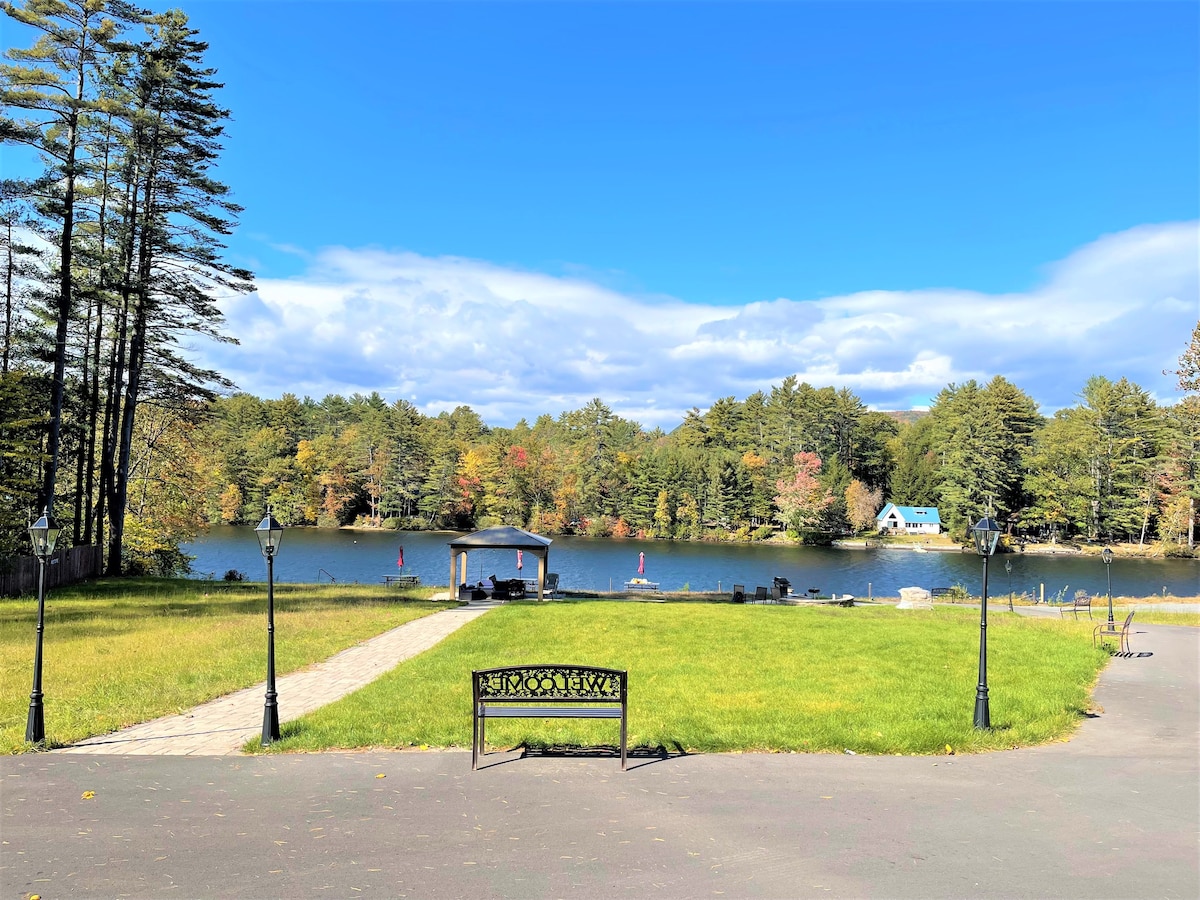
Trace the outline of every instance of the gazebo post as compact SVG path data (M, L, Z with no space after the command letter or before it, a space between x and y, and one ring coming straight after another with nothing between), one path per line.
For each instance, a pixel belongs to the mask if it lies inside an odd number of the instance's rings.
M540 603L544 598L544 587L546 575L547 563L547 554L538 554L538 593L537 598Z
M452 601L458 599L458 582L456 576L459 552L452 548L450 555L450 592Z

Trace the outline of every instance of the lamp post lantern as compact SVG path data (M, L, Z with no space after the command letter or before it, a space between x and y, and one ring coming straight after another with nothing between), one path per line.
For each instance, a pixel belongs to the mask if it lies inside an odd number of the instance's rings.
M1106 567L1107 594L1108 608L1108 625L1110 629L1114 626L1114 618L1111 587L1111 564L1113 556L1113 552L1109 547L1105 547L1100 554Z
M267 562L268 584L268 633L267 656L267 680L261 743L266 746L279 739L280 730L275 679L273 593L273 560L278 550L283 531L282 527L269 511L255 530L260 546L261 551Z
M41 517L28 528L35 555L39 562L38 605L33 682L27 720L26 741L40 745L45 739L42 682L42 669L45 591L46 574L48 562L53 553L61 527L46 507Z
M989 558L993 554L1000 535L1000 527L992 517L988 516L979 521L970 529L978 552L983 558L983 577L981 599L981 614L978 682L974 714L974 727L978 729L990 729L990 715L987 680L987 650L986 639L987 625L988 569Z

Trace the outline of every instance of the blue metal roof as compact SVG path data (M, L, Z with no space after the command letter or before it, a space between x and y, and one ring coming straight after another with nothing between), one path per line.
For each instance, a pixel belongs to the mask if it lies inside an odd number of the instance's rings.
M877 520L885 519L890 511L895 510L904 522L911 524L921 522L941 524L938 508L934 507L924 507L898 506L889 502L878 515Z

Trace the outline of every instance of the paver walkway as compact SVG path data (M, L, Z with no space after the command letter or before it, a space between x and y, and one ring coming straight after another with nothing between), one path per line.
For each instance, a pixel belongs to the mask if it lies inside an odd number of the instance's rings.
M350 648L308 668L276 679L281 722L291 720L336 700L369 683L407 659L437 644L452 632L500 604L479 602L425 616ZM265 682L221 697L179 715L165 717L106 735L94 737L53 752L65 754L146 755L237 755L246 742L261 735Z

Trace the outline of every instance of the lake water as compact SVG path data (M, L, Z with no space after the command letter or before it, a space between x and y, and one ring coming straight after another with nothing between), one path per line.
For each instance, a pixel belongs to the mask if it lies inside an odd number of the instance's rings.
M788 578L797 593L817 587L822 594L849 593L859 596L897 596L900 588L910 586L937 587L961 584L978 593L982 572L982 560L973 553L920 552L904 549L861 550L762 544L725 544L556 537L550 548L548 571L558 572L564 590L619 590L625 581L637 576L638 552L646 553L646 579L660 583L662 590L729 591L734 584L771 586L774 575ZM274 567L277 581L379 583L383 575L399 573L396 563L400 545L404 545L404 574L419 576L423 584L440 585L449 577L449 533L343 531L309 528L286 529ZM1062 590L1068 599L1078 588L1102 596L1106 589L1105 568L1100 558L1009 554L992 558L988 592L995 598L1011 590L1035 595L1044 583L1047 600ZM220 579L228 569L239 569L249 580L266 580L266 568L252 527L219 526L183 549L194 558L194 576ZM1113 595L1144 596L1163 593L1189 597L1200 594L1200 560L1118 559L1112 563ZM527 554L523 572L517 573L515 551L475 551L469 555L469 577L475 582L495 573L500 578L537 576L537 560ZM1004 561L1012 562L1011 577L1004 571Z

